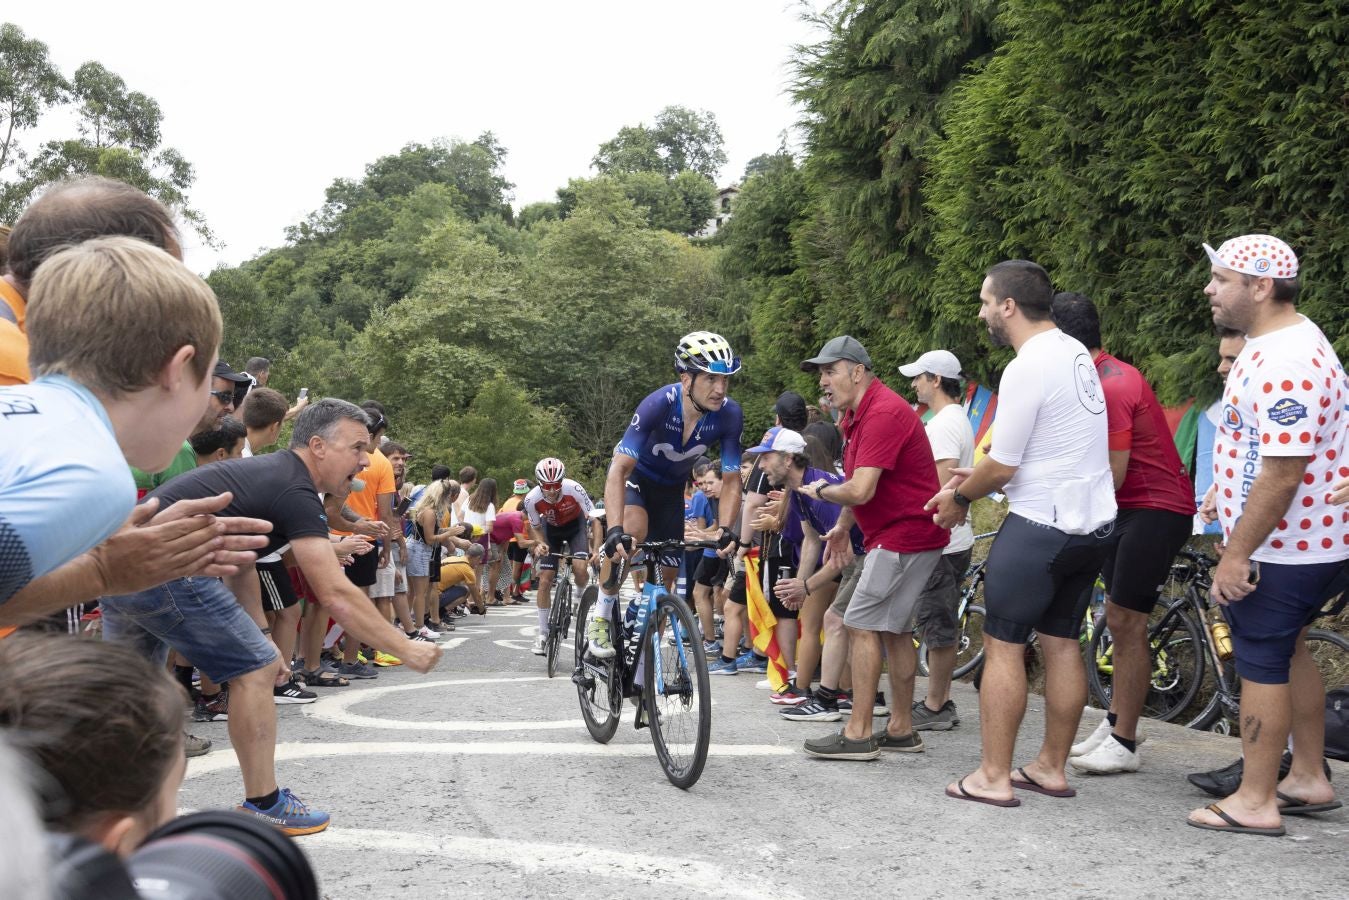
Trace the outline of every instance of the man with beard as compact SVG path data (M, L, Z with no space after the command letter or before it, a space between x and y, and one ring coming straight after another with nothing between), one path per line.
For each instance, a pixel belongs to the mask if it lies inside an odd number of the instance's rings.
M1010 510L990 550L986 566L984 644L986 659L980 702L983 761L979 769L946 787L951 798L1007 807L1019 805L1013 787L1057 797L1073 796L1064 769L1086 699L1086 677L1078 638L1090 592L1102 564L1116 509L1108 451L1105 397L1088 349L1056 327L1052 317L1053 290L1046 270L1030 261L1010 260L989 268L981 288L979 318L986 323L993 343L1017 350L1000 381L994 448L973 470L962 470L927 503L937 523L949 528L965 520L971 500L1001 489L1010 499ZM1045 735L1037 758L1012 772L1012 757L1028 696L1023 650L1034 630L1047 667Z
M233 496L225 515L254 517L273 524L263 556L289 548L319 604L354 637L402 658L414 671L432 670L441 655L436 644L410 641L381 616L362 591L345 578L329 540L328 522L318 492L346 494L355 475L369 464L370 422L361 409L343 400L325 399L307 407L297 419L289 450L223 462L189 472L151 494L164 504L228 492ZM278 669L278 652L268 633L255 574L251 568L227 579L183 578L135 594L104 598L103 611L105 638L135 644L149 658L162 664L169 646L183 654L216 684L230 682L229 732L243 775L245 800L239 808L291 835L315 833L328 827L328 814L309 809L300 799L277 783L274 762L276 723L273 689Z
M1289 245L1274 236L1256 234L1232 238L1216 250L1203 245L1211 264L1211 278L1205 289L1216 325L1244 331L1248 339L1224 385L1224 415L1214 443L1215 479L1201 509L1201 517L1220 522L1225 549L1213 574L1211 593L1229 621L1241 684L1240 716L1244 766L1240 786L1231 796L1190 814L1188 824L1212 830L1269 835L1284 835L1282 816L1325 812L1341 807L1323 770L1325 686L1304 642L1306 627L1317 616L1349 554L1349 514L1334 505L1334 482L1346 475L1343 413L1349 386L1334 349L1319 328L1296 310L1299 262ZM1291 729L1294 755L1288 775L1280 780L1277 772Z

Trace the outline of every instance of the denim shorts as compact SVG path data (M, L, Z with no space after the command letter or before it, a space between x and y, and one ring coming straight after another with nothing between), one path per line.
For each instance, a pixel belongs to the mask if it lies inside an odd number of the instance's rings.
M406 562L406 572L409 577L429 577L429 565L433 549L428 545L415 539L409 539L407 542L408 558Z
M154 663L164 665L170 647L180 653L214 682L221 683L273 664L278 656L275 645L262 634L259 628L220 579L188 576L136 594L105 597L100 601L105 639L131 645Z

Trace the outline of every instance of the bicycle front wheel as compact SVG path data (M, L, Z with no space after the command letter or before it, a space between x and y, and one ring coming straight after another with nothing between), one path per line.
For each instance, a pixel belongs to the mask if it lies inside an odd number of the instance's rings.
M658 759L669 780L678 788L687 789L697 782L705 765L711 734L711 695L706 660L694 639L699 634L692 613L683 601L663 592L657 598L654 622L650 626L644 661L643 697L647 719Z
M556 672L559 649L566 632L566 619L569 613L571 584L562 578L556 587L550 611L548 633L545 639L545 652L548 678L552 678Z
M576 621L574 640L575 671L572 679L576 685L581 712L588 731L596 742L607 743L613 737L618 727L621 710L622 691L617 678L617 656L606 660L594 659L587 656L588 643L585 633L588 621L593 615L599 589L591 585L582 595Z
M985 613L982 606L973 605L967 608L965 615L959 625L956 637L956 658L952 678L959 679L975 672L983 665L983 625ZM930 677L929 648L924 640L918 647L918 674L924 677Z
M1205 644L1200 627L1184 610L1185 606L1182 601L1165 609L1160 619L1148 630L1150 677L1142 715L1162 721L1170 721L1182 715L1193 703L1203 681ZM1102 619L1096 626L1088 647L1086 665L1091 693L1103 708L1109 708L1113 694L1113 679L1116 662L1112 635Z

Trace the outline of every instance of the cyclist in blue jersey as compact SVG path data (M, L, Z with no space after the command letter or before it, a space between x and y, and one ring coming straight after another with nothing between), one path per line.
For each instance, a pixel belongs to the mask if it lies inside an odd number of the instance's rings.
M630 424L615 450L606 480L604 498L609 527L605 535L600 594L587 632L593 656L607 658L614 654L607 621L618 593L604 593L614 555L625 558L633 541L682 539L684 531L684 500L683 489L697 460L716 444L720 446L721 466L725 480L719 504L718 522L737 522L741 495L739 479L743 414L740 405L726 397L730 376L738 372L741 364L727 341L718 334L702 331L683 336L677 347L674 361L679 380L652 393L639 404ZM672 588L680 560L674 556L661 558L666 589ZM736 542L732 529L722 528L723 547Z

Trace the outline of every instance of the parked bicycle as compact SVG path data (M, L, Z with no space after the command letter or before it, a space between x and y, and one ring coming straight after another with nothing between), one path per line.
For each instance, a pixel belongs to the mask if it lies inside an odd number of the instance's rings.
M1167 587L1148 632L1152 672L1143 715L1163 721L1175 721L1191 728L1230 734L1238 733L1240 685L1233 662L1230 628L1210 601L1211 571L1218 562L1204 553L1183 548L1173 565ZM1329 687L1336 687L1349 676L1349 640L1328 630L1310 629L1306 637L1307 647ZM1095 701L1109 708L1113 670L1113 646L1108 628L1099 622L1088 649L1087 662L1088 682Z
M598 742L607 743L617 731L624 698L635 700L634 729L649 728L658 759L669 781L684 790L696 783L705 765L711 734L711 695L709 678L698 626L685 601L665 591L656 563L662 552L716 547L715 543L675 540L640 542L633 550L645 552L646 579L640 600L631 601L624 612L616 601L611 613L610 630L617 653L605 660L590 655L585 630L599 595L594 585L583 591L575 619L575 669L571 680L576 684L582 715L589 733ZM613 565L610 584L622 585L627 565Z

